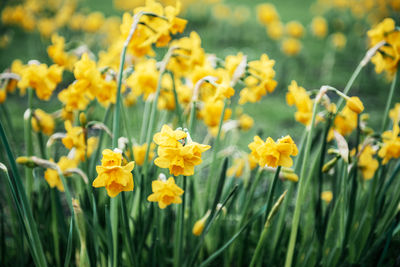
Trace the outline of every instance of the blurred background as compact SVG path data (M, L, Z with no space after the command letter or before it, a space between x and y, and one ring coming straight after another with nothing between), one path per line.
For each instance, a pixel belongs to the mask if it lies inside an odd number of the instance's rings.
M259 130L267 131L272 135L282 135L281 129L287 129L287 133L297 134L303 127L294 121L294 107L289 107L285 102L285 95L289 84L293 80L308 90L317 89L322 85L327 84L342 90L367 50L368 46L367 30L387 16L399 21L400 0L304 0L300 1L288 0L265 1L259 0L244 1L236 0L208 0L204 1L182 0L181 16L189 20L184 35L189 35L191 31L196 31L202 39L202 46L207 53L214 54L222 60L225 56L242 52L251 60L257 59L264 53L276 61L275 67L278 84L275 92L266 96L261 102L244 106L246 112L253 116ZM52 63L47 54L47 48L51 43L50 37L55 32L66 38L66 47L70 49L85 46L96 55L102 50L106 49L118 32L123 12L131 12L136 7L144 4L144 1L132 0L83 0L77 1L45 0L7 1L2 0L0 4L1 15L0 38L0 71L4 71L11 66L13 60L20 59L24 62L34 59L47 63ZM384 74L379 75L374 72L374 65L370 63L357 79L350 94L359 95L365 105L367 113L371 113L370 123L373 127L378 124L386 99L389 88L389 82ZM15 95L9 95L11 115L20 116L15 127L22 130L22 111L19 105L24 105L27 101ZM53 95L54 100L40 105L52 107L57 100ZM176 1L162 1L166 5L175 5ZM398 93L395 97L396 102L400 101ZM66 87L69 83L65 82L62 86Z

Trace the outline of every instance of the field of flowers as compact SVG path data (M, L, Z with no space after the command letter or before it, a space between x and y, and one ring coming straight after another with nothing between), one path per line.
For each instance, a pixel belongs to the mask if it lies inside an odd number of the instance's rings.
M4 185L0 189L0 266L297 266L400 266L400 97L397 80L400 57L400 0L309 0L296 4L292 1L238 1L148 0L138 1L20 0L0 2L0 176Z

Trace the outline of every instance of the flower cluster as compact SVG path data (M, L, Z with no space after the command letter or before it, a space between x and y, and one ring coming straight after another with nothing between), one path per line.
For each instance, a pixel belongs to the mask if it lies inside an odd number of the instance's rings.
M190 176L194 174L194 167L202 162L201 154L211 148L209 145L203 145L192 141L184 131L178 130L172 130L169 126L165 125L161 128L161 132L154 134L153 141L159 146L157 151L158 155L154 162L159 168L168 168L171 174L175 176L181 175Z
M368 36L370 40L370 47L374 46L380 42L384 40L385 45L379 48L378 52L373 56L371 60L375 65L375 70L377 73L381 73L385 71L389 79L392 79L394 75L397 71L400 59L400 31L396 28L395 21L390 18L386 18L373 28L368 31Z
M105 187L109 196L114 197L118 195L122 191L132 191L134 187L133 177L131 172L134 167L134 162L128 162L125 166L121 166L122 162L122 154L118 151L116 152L109 149L105 149L102 153L103 157L101 161L101 166L97 166L96 169L98 175L92 183L93 187Z
M279 166L286 167L291 167L293 164L293 159L289 156L295 156L299 153L296 145L290 136L286 136L277 140L277 143L270 137L267 138L265 142L258 136L255 136L253 142L248 145L251 151L251 155L257 160L260 167L270 166L274 168Z
M173 177L171 177L167 180L163 179L152 181L152 194L148 196L147 200L151 202L158 202L159 208L164 209L169 205L173 203L178 204L182 203L181 195L185 192L181 188L176 185Z

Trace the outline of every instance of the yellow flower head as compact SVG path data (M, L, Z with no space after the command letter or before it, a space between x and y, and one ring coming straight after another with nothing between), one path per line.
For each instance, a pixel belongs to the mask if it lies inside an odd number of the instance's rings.
M44 177L50 187L54 188L55 186L60 191L64 192L64 186L61 180L57 171L58 170L51 169L47 169L44 174ZM62 156L57 164L61 171L61 172L65 172L68 169L76 168L77 166L77 161L64 156Z
M302 24L300 22L296 21L291 21L286 24L286 30L289 35L294 38L301 38L304 34L304 28Z
M331 42L334 48L338 50L342 50L346 45L347 40L346 36L342 33L338 32L331 35Z
M33 88L35 91L38 98L42 100L49 100L58 83L61 82L62 78L63 68L57 65L53 65L49 67L45 64L39 64L41 65L34 64L30 64L22 69L20 74L22 79L18 82L18 86L21 90L22 95L27 88Z
M354 112L358 114L360 114L364 109L363 103L361 101L358 97L354 96L347 99L346 105Z
M242 158L235 158L233 163L231 167L227 170L227 175L229 176L240 177L242 176L245 164L245 160Z
M277 21L270 23L267 27L267 33L270 38L274 40L280 40L285 32L285 28L282 22L278 21Z
M192 230L193 235L198 236L200 236L202 233L204 229L205 225L206 222L211 213L211 212L209 209L206 214L202 218L195 222L195 223Z
M356 128L357 124L357 113L354 112L346 105L343 109L336 117L334 121L334 129L343 136L348 135ZM328 135L328 140L330 140L334 136Z
M327 203L328 204L330 203L333 198L333 193L330 191L323 191L321 194L321 199Z
M40 109L36 109L34 112L31 123L32 123L32 128L37 132L41 131L45 134L47 135L51 135L53 133L55 124L54 119L51 115L47 113Z
M294 38L288 38L282 42L282 49L283 53L289 56L294 56L300 53L302 47L300 41Z
M400 156L400 138L399 134L400 132L398 123L393 125L393 129L390 131L386 131L382 134L382 138L383 144L379 151L378 152L378 156L382 158L383 158L382 164L384 164L384 165L388 163L390 159L395 158L399 158Z
M223 109L224 104L222 100L212 101L214 100L210 100L206 102L205 101L203 108L200 110L199 115L204 121L204 122L211 130L218 127ZM229 119L232 113L231 109L227 108L224 114L223 121L225 121Z
M158 145L163 147L167 147L176 148L182 145L183 140L187 137L187 133L181 130L173 130L167 125L163 125L161 132L155 134L153 138L153 141Z
M62 142L67 149L72 149L73 147L78 148L83 148L85 147L85 143L83 129L82 127L73 127L70 121L65 121L65 128L67 132L66 137L62 138Z
M293 141L290 136L286 136L280 139L278 139L276 143L272 138L268 137L265 142L259 137L255 136L253 142L248 145L251 150L251 154L257 159L260 167L264 167L266 165L274 168L278 166L289 167L293 166L293 161L289 156L295 156L299 153L297 147Z
M6 90L2 89L0 91L0 104L5 102L7 95L7 94Z
M259 21L264 25L268 25L273 22L278 21L279 21L279 15L276 10L274 5L272 4L266 3L268 4L261 4L257 6L257 13Z
M70 70L72 70L73 65L77 59L74 55L69 55L69 54L65 52L65 40L63 37L56 34L51 35L52 46L51 44L47 49L48 54L49 56L53 61L55 63L60 66L64 67Z
M152 59L142 61L138 62L135 66L135 71L130 75L126 81L127 85L131 88L134 95L138 96L143 95L145 100L152 94L156 92L158 81L159 72L156 66L156 60Z
M252 119L249 115L245 114L244 114L239 117L239 126L242 130L246 131L253 127L254 123L253 117Z
M259 60L251 61L248 64L248 72L251 74L245 80L246 87L240 92L239 104L244 104L248 102L252 102L253 103L261 100L262 96L266 95L268 91L268 93L272 93L275 89L277 83L274 79L275 73L273 66L275 65L275 61L270 59L266 54L263 54Z
M328 27L326 20L322 17L320 16L316 16L318 17L314 17L311 24L312 31L315 36L321 38L325 37L327 33Z
M367 180L372 179L375 173L379 166L378 160L377 160L372 156L376 154L376 152L371 145L366 145L363 149L360 154L358 162L358 166L361 170L364 179ZM360 148L358 149L361 149L361 145Z
M178 204L182 203L182 200L180 196L185 192L179 187L175 184L175 181L173 177L170 177L167 181L157 180L152 182L152 194L148 196L147 200L151 202L158 202L159 208L163 209L167 207L169 205L173 203Z
M102 166L96 166L96 170L98 175L94 181L92 185L96 188L101 187L105 187L109 196L114 197L118 195L122 191L132 191L134 187L133 177L131 172L134 167L134 162L130 162L124 166L121 166L122 160L122 154L118 152L115 152L109 149L103 150Z
M293 80L289 86L288 88L289 92L286 95L286 102L287 102L289 106L295 105L297 109L297 111L295 114L295 119L306 126L307 126L311 123L312 115L312 109L313 103L306 90L302 87L297 85L296 81Z
M160 133L156 133L153 138L153 140L158 146L158 158L155 159L154 164L161 168L169 168L171 174L175 176L181 175L190 176L194 174L194 167L202 162L201 158L201 154L210 148L210 146L196 143L187 138L187 134L180 130L173 130L165 124Z
M398 123L400 120L400 103L396 103L394 108L390 110L389 115L389 116L391 119L394 125Z
M138 166L142 166L145 160L145 156L147 148L147 143L146 143L142 145L134 145L133 147L134 159L136 163ZM148 161L150 161L154 158L155 152L154 154L155 144L151 142L150 149L148 156Z

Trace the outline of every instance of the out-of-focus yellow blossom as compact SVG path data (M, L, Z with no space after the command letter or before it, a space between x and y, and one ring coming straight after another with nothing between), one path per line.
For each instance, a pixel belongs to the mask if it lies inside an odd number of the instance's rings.
M157 145L165 147L170 147L175 148L179 147L179 144L182 144L183 140L187 137L187 133L181 130L177 129L178 130L173 130L167 125L163 125L161 131L161 132L155 134L153 138L153 140Z
M211 212L209 209L206 214L202 218L195 222L195 223L192 230L193 235L198 236L200 236L202 233L204 229L205 225L206 222L211 213Z
M84 53L79 61L74 64L74 75L77 80L75 86L80 89L81 93L87 95L91 99L95 98L99 90L98 82L101 78L101 74L96 67L96 62L90 59L88 54Z
M48 54L49 56L53 61L55 63L60 66L64 67L69 70L72 70L73 65L77 60L76 56L72 55L69 55L69 54L65 52L65 40L63 37L56 34L53 34L51 38L52 44L47 49Z
M37 25L39 32L43 37L48 38L57 30L57 27L55 21L49 18L43 18L38 21Z
M240 91L240 95L239 104L244 104L248 102L252 102L253 103L261 100L261 97L268 93L274 92L277 82L273 79L275 75L275 72L273 68L275 61L270 59L266 54L262 54L260 60L250 61L248 64L248 71L250 75L246 77L245 81L246 87Z
M157 46L166 46L171 39L170 34L182 33L186 25L187 21L183 19L176 17L180 11L180 2L177 2L176 7L168 6L164 9L162 5L153 0L146 0L145 6L136 8L134 10L134 14L141 12L150 12L159 16L163 16L167 18L167 20L157 17L144 16L139 20L145 25L139 25L135 31L128 47L128 51L135 56L140 57L147 55L153 55L154 53L152 47L153 43ZM124 13L121 27L120 27L122 39L127 39L130 31L133 20L133 17L128 13Z
M98 145L98 141L99 141L98 137L91 137L87 139L87 157L90 157L97 147Z
M200 110L199 114L200 118L202 118L205 124L210 128L211 132L211 133L216 135L214 130L212 129L217 129L219 125L221 116L223 109L224 104L222 100L219 100L215 101L212 100L205 102L203 108ZM229 119L232 113L232 111L230 108L226 108L224 114L223 121L225 121Z
M222 19L221 20L229 18L231 14L231 10L229 6L221 3L213 6L212 11L213 16L218 19Z
M7 95L7 94L6 90L2 89L0 89L0 104L5 102Z
M32 124L32 128L37 132L43 131L42 132L47 135L51 135L53 133L55 124L54 119L51 115L47 113L40 109L36 109L33 114L31 122Z
M298 54L301 50L302 46L300 41L294 38L286 38L282 43L282 49L283 53L289 56L294 56Z
M158 180L152 181L152 194L148 196L147 200L151 202L158 202L159 208L163 209L167 207L169 205L175 203L173 204L178 204L182 203L182 200L180 196L185 192L179 187L175 184L175 181L173 177L169 177L167 181Z
M282 22L278 21L274 21L267 26L267 33L270 38L274 40L280 40L285 32L285 28Z
M392 79L394 75L397 71L400 58L400 31L395 28L395 24L394 20L390 18L387 18L373 28L367 33L370 40L370 47L382 41L386 41L386 45L382 46L378 51L372 58L371 60L375 65L375 71L378 73L385 71L389 79Z
M331 35L331 42L334 48L338 50L341 50L346 46L347 40L346 36L342 33L338 32Z
M89 102L89 99L83 92L80 88L76 86L77 84L76 82L71 84L67 88L63 90L58 94L58 98L64 105L66 110L69 111L80 110L84 110L87 106Z
M367 180L372 179L375 173L379 166L378 160L377 160L372 156L376 154L376 152L371 145L366 145L363 149L360 145L358 149L362 149L358 162L358 166L361 170L364 180Z
M330 191L323 191L321 194L321 199L327 203L328 204L330 203L333 198L333 193Z
M314 17L311 23L311 28L314 35L319 38L323 38L327 35L328 27L326 20L322 17L320 16L316 16L318 17Z
M22 79L18 82L18 86L20 89L22 94L24 94L27 88L31 88L35 89L36 94L39 99L44 100L49 100L58 83L61 82L62 78L63 68L57 65L53 65L49 67L45 64L39 64L41 65L34 64L30 64L22 69L20 74Z
M71 122L69 121L65 121L65 128L67 132L65 137L62 140L62 142L67 149L72 149L73 147L78 148L84 148L85 146L85 141L83 129L82 127L75 126L77 127L72 126Z
M352 111L358 114L360 114L364 109L363 103L361 101L358 97L354 96L349 98L348 97L346 104Z
M256 168L258 164L258 160L254 154L250 153L249 155L248 153L248 160L250 168L250 170L252 170Z
M9 24L13 25L17 25L21 26L24 30L28 31L32 31L35 29L36 23L35 18L33 12L23 5L12 6L14 7L9 6L5 7L2 12L2 21L5 25Z
M291 21L286 24L286 31L291 37L295 38L299 38L303 37L304 33L304 28L302 24L300 22L296 21Z
M245 160L242 158L235 158L233 163L231 167L227 170L227 175L229 176L233 176L238 178L242 176L245 164Z
M153 163L161 168L169 168L170 173L177 177L179 175L190 176L194 174L194 167L202 162L201 154L210 148L210 146L200 144L193 142L190 138L186 138L187 134L185 132L178 130L173 131L169 126L164 125L160 133L156 133L152 140L159 146L158 149L158 156Z
M146 143L142 145L134 145L133 147L134 159L136 163L138 166L142 166L145 160L145 158L147 147L147 143ZM155 152L154 154L155 144L153 143L151 143L149 152L148 157L148 162L149 162L154 158Z
M64 186L61 180L57 171L58 170L51 169L47 169L44 173L44 177L47 182L51 188L57 187L58 190L64 192ZM63 174L67 169L77 168L77 161L64 156L62 156L57 164ZM66 174L63 175L67 176Z
M240 116L238 122L239 120L239 126L242 130L246 131L253 127L254 123L253 117L252 119L249 115L246 114L244 114Z
M201 40L199 36L196 32L191 32L190 36L181 38L177 40L172 41L170 45L179 48L174 51L174 57L171 58L168 64L167 68L172 71L177 78L190 74L193 69L197 66L203 66L206 60L206 56L204 51L201 45Z
M357 127L357 113L354 112L346 105L343 109L336 117L334 121L334 125L333 127L328 134L328 140L331 140L333 137L333 129L335 130L343 136L348 135Z
M115 152L109 149L105 149L102 153L103 157L101 161L103 165L95 167L98 175L91 185L96 188L105 187L109 196L113 197L117 196L120 192L125 191L133 191L134 186L133 177L131 172L135 166L134 162L130 162L124 166L121 166L122 162L122 154L118 152Z
M85 16L83 14L79 13L74 13L69 21L69 26L71 29L76 31L81 30L85 22Z
M124 101L124 105L128 107L134 106L136 104L137 100L137 96L131 91L129 93L125 95Z
M293 80L288 88L289 92L286 95L286 101L289 106L296 105L297 111L295 114L295 119L306 126L310 125L312 117L312 111L313 103L308 94L306 90L302 87L297 85L297 82Z
M267 138L265 142L258 136L255 136L253 142L248 145L251 151L251 153L258 161L259 166L262 167L267 166L275 168L278 166L286 167L290 167L293 165L293 161L289 156L295 156L299 153L296 145L290 136L286 136L277 140L277 143L270 137Z
M265 3L267 4L261 4L257 6L257 13L259 21L264 25L268 25L273 22L278 21L279 21L279 15L277 11L276 10L274 5L269 3Z
M382 146L378 152L378 156L382 158L383 158L382 164L387 164L392 158L396 158L395 159L400 157L400 138L399 133L400 133L398 121L394 121L396 122L393 125L393 129L388 131L385 131L382 135L382 139L383 143Z
M84 23L80 26L82 26L84 31L89 32L93 32L91 33L98 31L103 24L104 22L104 15L100 12L92 12L86 17Z
M0 38L0 48L6 48L9 44L11 40L10 35L8 34L3 34L5 35L1 35Z
M96 97L100 104L104 106L104 107L108 107L111 103L115 105L116 100L117 90L117 84L115 80L110 80L102 79L98 81L98 86L99 88ZM123 91L122 89L121 87L121 91Z
M156 66L157 61L153 59L149 59L136 63L134 72L130 75L126 81L127 84L131 89L134 95L138 96L142 95L145 100L152 94L156 92L158 81L159 72Z
M400 103L396 103L394 107L394 108L389 111L389 116L393 122L393 124L398 123L400 120Z

